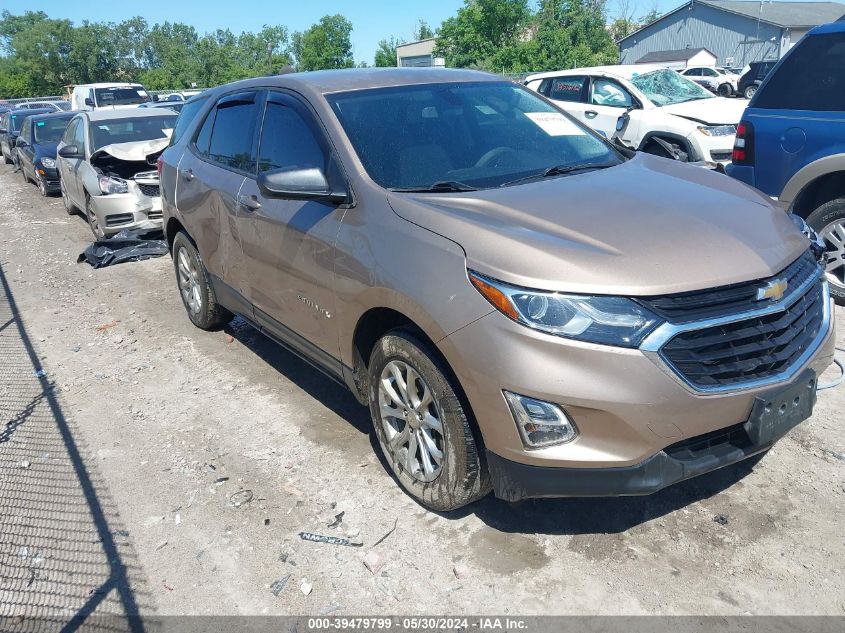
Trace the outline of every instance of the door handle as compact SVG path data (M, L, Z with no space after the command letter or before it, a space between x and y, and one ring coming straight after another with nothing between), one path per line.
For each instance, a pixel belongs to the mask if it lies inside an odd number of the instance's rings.
M585 114L586 118L591 119L595 118L598 114L598 111L589 110L585 112Z
M257 210L261 208L261 204L253 194L253 196L239 195L237 199L238 205L248 211L252 212Z
M183 179L188 182L192 181L195 177L192 169L187 169L189 170L183 170L180 172Z

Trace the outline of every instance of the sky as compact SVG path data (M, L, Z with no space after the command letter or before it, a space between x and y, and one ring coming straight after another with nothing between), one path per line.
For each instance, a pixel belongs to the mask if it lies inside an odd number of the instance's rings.
M65 18L79 24L82 20L116 22L141 14L150 23L169 21L191 24L201 33L228 28L236 33L259 30L265 24L286 26L291 32L305 30L324 15L338 13L345 15L353 24L352 42L355 61L372 63L379 40L393 36L410 41L418 19L423 19L436 29L444 19L455 15L463 0L425 0L421 3L404 0L316 0L268 2L253 0L142 0L138 2L103 1L33 0L18 1L0 0L0 10L7 9L16 14L26 10L43 11L51 18ZM608 12L611 18L620 13L620 3L627 5L636 19L654 8L663 13L681 5L685 0L608 0Z

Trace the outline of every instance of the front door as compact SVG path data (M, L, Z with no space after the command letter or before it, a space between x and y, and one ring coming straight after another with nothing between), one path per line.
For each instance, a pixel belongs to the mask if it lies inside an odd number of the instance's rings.
M256 320L304 354L316 357L323 365L339 370L339 355L335 313L335 296L333 286L336 236L346 208L331 203L266 195L258 188L257 178L247 178L241 190L237 220L238 230L245 258L249 283L249 297L254 306ZM319 167L332 183L342 182L342 177L317 119L303 103L288 94L271 92L267 99L258 154L258 173Z
M618 118L635 104L632 95L617 81L602 77L593 77L590 84L588 104L584 116L584 121L598 131L603 133L609 140L615 133Z

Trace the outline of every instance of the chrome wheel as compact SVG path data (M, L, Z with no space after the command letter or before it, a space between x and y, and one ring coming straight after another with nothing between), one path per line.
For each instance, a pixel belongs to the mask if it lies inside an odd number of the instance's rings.
M444 456L445 439L443 434L442 415L433 398L431 388L415 369L406 363L398 360L392 360L383 368L378 386L380 417L386 441L385 450L395 463L416 480L426 482L434 481L441 472Z
M200 279L196 264L192 258L184 247L180 247L177 256L178 280L181 294L186 305L191 313L195 315L199 313L202 305Z
M836 221L826 226L819 234L824 241L827 247L827 253L826 276L831 285L835 285L840 289L845 289L845 221Z

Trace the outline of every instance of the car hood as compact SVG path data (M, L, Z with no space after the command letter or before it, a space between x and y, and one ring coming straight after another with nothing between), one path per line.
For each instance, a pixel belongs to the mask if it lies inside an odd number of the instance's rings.
M451 194L414 194L391 192L387 200L399 216L461 244L466 253L468 267L507 282L526 287L583 293L649 296L710 288L772 276L787 266L808 247L808 242L783 211L773 207L765 197L743 184L715 172L640 153L633 159L617 167L497 189Z
M92 161L103 154L108 154L120 160L129 161L142 161L146 160L148 156L164 150L170 142L169 138L158 139L114 144L109 145L101 148L92 154L91 159Z
M48 142L41 142L34 145L34 149L35 153L38 158L56 158L57 154L58 141L50 141Z
M706 124L712 125L727 124L738 124L742 116L747 102L743 100L718 97L702 99L671 105L662 106L662 110L671 114Z

